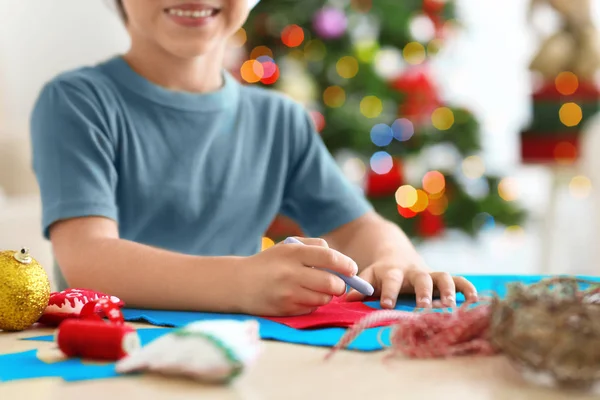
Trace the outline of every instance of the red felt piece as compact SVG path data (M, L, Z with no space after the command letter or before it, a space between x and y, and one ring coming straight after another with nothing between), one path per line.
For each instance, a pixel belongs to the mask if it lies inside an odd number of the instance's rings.
M334 297L330 303L317 309L314 313L299 316L281 317L263 317L266 319L283 324L289 327L297 329L324 328L333 327L350 327L367 315L377 310L368 306L361 302L346 302L343 297ZM381 321L372 327L389 325L389 321Z

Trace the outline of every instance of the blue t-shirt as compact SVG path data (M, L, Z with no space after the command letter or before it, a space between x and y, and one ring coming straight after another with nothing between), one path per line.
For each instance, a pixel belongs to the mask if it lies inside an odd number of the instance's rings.
M84 216L103 216L117 221L121 238L168 250L197 255L251 255L261 250L261 237L279 212L297 221L309 236L318 237L364 214L372 207L356 187L345 178L313 127L312 121L302 106L274 91L242 85L224 71L224 86L216 92L201 94L171 91L156 85L138 74L119 56L96 65L70 71L57 76L43 88L32 115L31 130L34 169L40 186L43 209L42 230L47 239L49 226L58 220ZM60 287L65 285L59 273Z

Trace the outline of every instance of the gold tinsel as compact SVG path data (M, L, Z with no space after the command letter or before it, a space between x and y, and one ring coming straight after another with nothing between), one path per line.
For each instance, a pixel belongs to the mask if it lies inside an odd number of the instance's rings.
M0 330L11 331L18 331L26 329L39 320L49 302L51 288L47 274L41 265L30 256L26 248L19 251L8 250L0 252Z
M588 389L600 380L600 283L570 277L547 278L533 285L513 284L508 287L507 294L504 299L493 298L492 305L490 332L490 339L513 363L522 369L535 375L548 375L557 386L582 389Z

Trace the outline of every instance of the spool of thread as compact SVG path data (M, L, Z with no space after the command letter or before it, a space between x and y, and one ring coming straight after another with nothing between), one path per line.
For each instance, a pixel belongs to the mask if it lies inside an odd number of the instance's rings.
M139 336L133 327L123 324L108 323L100 320L88 319L74 319L72 320L66 320L61 323L56 334L56 343L65 356L70 357L77 357L94 360L112 361L116 361L126 356L132 352L140 348L141 344Z

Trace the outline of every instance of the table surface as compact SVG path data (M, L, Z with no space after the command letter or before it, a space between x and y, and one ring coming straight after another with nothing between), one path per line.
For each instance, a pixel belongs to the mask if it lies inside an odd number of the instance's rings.
M171 378L148 375L101 380L93 380L68 383L56 378L48 378L0 383L0 399L70 399L85 400L124 398L166 399L171 400L195 398L223 400L299 400L338 399L351 400L422 399L466 399L522 400L584 399L599 398L591 394L576 394L527 384L503 356L477 358L463 357L446 360L410 360L401 358L385 359L386 352L365 353L342 350L327 362L323 358L328 349L264 341L264 350L258 362L230 386L212 386L177 378ZM55 358L58 353L54 343L18 340L22 338L54 333L51 329L36 329L17 333L0 333L0 354L39 349L38 357L45 360ZM147 325L133 324L138 327Z

